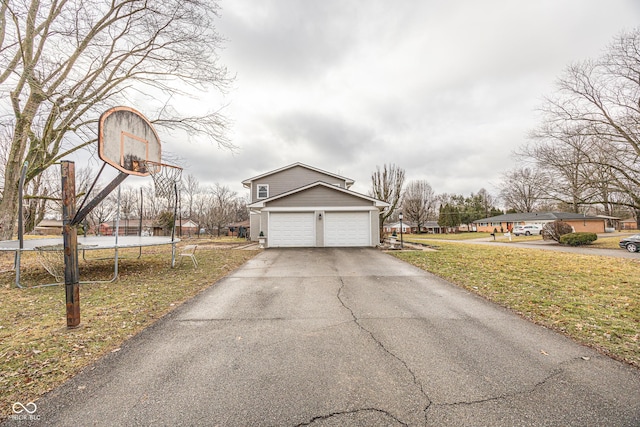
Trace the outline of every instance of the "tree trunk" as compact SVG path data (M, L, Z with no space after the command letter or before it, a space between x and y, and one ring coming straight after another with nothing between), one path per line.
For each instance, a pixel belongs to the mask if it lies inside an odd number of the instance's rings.
M24 215L24 230L25 234L30 232L34 230L35 226L37 223L37 217L36 219L37 211L37 205L36 201L32 199L26 205L26 211Z
M14 233L14 229L16 225L18 204L18 187L20 176L21 166L21 159L23 158L24 150L20 150L19 144L14 143L5 169L4 189L0 203L0 239L5 240L10 240Z
M16 112L17 120L10 150L5 168L4 179L4 189L0 203L0 240L11 240L16 225L19 193L18 189L22 165L28 143L31 125L39 105L38 97L32 94L29 98L22 113ZM18 95L12 93L11 97L16 99ZM13 103L17 105L17 98Z
M21 167L20 161L9 160L5 170L5 178L4 189L0 203L0 240L8 240L12 239L16 225L16 221L18 217L18 201L19 193L18 189Z

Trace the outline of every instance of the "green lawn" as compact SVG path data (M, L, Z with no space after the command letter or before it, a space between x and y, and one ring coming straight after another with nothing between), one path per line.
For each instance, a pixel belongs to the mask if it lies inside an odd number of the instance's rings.
M640 253L637 259L623 259L520 248L483 246L439 242L437 251L414 251L390 252L395 256L517 312L535 322L566 334L583 343L598 349L614 357L640 367Z
M215 243L207 239L195 239L179 244L196 243L200 246L196 253L200 267L195 270L190 260L185 260L175 269L170 268L171 246L144 248L142 257L137 260L138 250L120 250L119 278L115 283L83 284L80 288L81 327L69 331L66 327L65 286L23 289L16 289L14 272L4 272L0 276L0 416L9 414L14 401L30 402L57 386L108 352L118 351L123 342L149 326L185 301L208 287L255 255L258 251L230 250L228 245L245 244L245 240L229 239ZM23 253L22 283L49 283L53 280L38 263L34 253ZM80 260L81 280L103 280L112 277L113 262L109 260L84 262ZM13 256L4 255L0 260L0 269L5 270L10 267ZM101 251L94 251L91 258L98 257ZM104 256L112 255L112 251L104 251ZM220 243L226 247L221 250Z

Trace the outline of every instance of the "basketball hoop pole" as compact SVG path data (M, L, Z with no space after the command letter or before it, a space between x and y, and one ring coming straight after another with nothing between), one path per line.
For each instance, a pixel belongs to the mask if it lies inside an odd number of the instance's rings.
M76 225L80 224L93 209L105 198L117 187L129 176L128 174L120 171L118 175L92 200L85 206L79 211L75 214L71 221L71 225Z
M68 161L61 161L62 190L62 206L63 228L64 260L64 268L66 303L67 328L75 328L79 326L80 322L79 281L79 273L77 243L77 230L72 220L75 215L75 166L74 162Z

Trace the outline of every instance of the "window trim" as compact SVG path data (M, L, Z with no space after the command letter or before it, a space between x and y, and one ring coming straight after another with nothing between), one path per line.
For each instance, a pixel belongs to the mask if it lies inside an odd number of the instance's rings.
M257 184L256 198L259 200L268 198L269 196L269 184ZM264 188L266 191L266 196L260 197L261 187L265 187Z

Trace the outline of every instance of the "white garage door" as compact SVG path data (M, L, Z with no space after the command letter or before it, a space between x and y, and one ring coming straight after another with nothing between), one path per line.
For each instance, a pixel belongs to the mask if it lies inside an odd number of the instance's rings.
M326 212L325 217L325 247L336 247L353 246L358 247L371 245L371 229L370 225L369 212Z
M269 247L312 247L316 245L315 230L315 216L313 212L295 213L274 212L269 215L269 231L267 237Z

